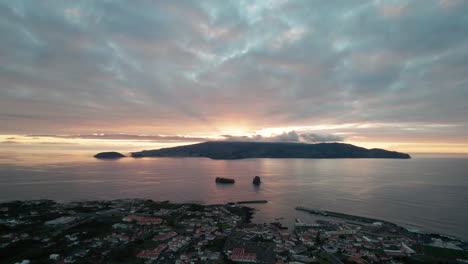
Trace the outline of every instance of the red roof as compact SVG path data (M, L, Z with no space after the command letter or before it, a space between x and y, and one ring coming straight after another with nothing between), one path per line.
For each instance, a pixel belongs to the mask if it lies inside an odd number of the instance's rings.
M232 259L230 260L239 261L251 261L256 260L256 254L254 253L245 253L243 248L234 248L232 253L230 257Z
M146 258L156 258L158 257L160 252L158 252L155 250L143 250L137 254L137 257Z
M162 235L161 235L154 237L153 240L164 240L168 239L177 235L177 233L173 231L170 232Z
M166 248L166 244L162 244L158 245L158 247L156 247L155 251L160 252Z
M139 220L138 224L150 224L154 223L158 224L162 223L162 219L158 218L144 217Z

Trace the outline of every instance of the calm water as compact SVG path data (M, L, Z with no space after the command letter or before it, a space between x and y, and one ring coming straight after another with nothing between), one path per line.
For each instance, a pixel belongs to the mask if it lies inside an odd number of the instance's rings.
M155 200L169 200L177 202L196 201L209 204L243 200L265 199L270 203L254 206L258 209L254 222L270 222L279 217L284 217L283 223L290 226L295 217L310 221L313 216L294 210L297 205L383 219L407 226L457 236L468 240L468 156L415 156L410 160L346 159L331 160L297 159L255 159L224 161L216 161L204 158L146 158L138 159L126 158L112 161L96 160L88 154L40 153L2 153L0 157L0 201L36 199L46 198L62 201L88 199L147 198ZM214 177L225 177L237 179L235 185L218 185L214 183ZM254 175L261 175L263 183L258 189L251 184Z

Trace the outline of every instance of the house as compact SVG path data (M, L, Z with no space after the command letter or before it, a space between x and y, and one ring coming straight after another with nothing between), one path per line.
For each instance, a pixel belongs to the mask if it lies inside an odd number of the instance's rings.
M139 225L157 225L162 223L162 219L158 218L148 217L142 217L138 222Z
M78 217L64 216L53 220L47 221L46 220L45 225L51 225L51 226L67 224L72 222L76 220L77 218Z
M230 256L230 259L235 262L242 262L253 263L257 262L257 258L255 253L245 253L245 249L241 248L234 248Z

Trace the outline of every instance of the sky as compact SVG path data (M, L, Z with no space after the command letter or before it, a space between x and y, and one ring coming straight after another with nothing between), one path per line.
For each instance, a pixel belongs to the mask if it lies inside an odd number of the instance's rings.
M95 1L42 1L0 0L0 149L140 150L194 143L210 140L274 141L315 143L322 142L342 142L370 148L376 147L411 153L424 152L468 153L468 6L468 0L351 0L345 1L323 0L279 0L187 1L183 0L153 1L146 0L132 1L105 0Z

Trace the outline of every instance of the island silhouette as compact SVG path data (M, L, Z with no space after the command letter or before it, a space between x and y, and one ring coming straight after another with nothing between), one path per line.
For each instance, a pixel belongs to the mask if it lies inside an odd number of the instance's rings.
M152 150L146 150L130 153L133 158L148 157L204 157L223 160L234 159L259 158L299 158L322 159L353 158L376 158L399 159L411 159L409 154L381 149L376 148L368 149L349 144L339 143L319 143L315 144L301 143L265 142L242 142L220 141L210 141L202 143Z

